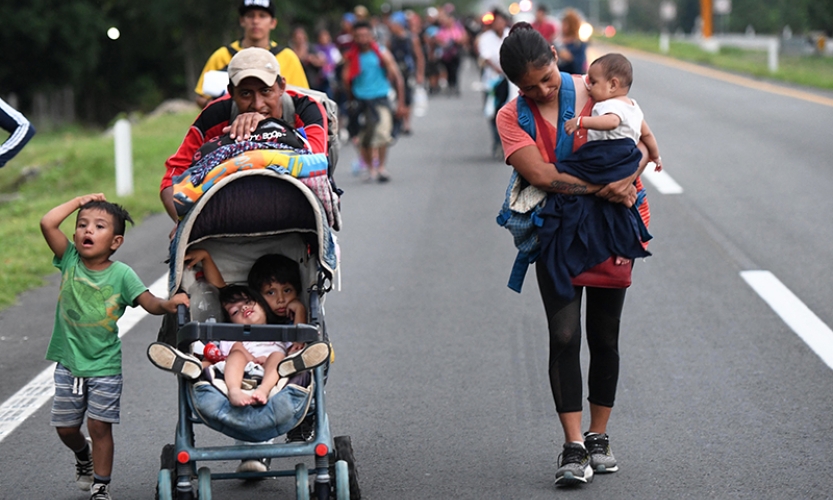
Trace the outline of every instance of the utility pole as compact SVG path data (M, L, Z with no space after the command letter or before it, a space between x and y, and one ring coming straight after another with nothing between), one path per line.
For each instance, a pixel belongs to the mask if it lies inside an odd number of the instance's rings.
M712 0L700 0L701 11L702 27L702 34L703 38L709 38L713 35L712 10Z

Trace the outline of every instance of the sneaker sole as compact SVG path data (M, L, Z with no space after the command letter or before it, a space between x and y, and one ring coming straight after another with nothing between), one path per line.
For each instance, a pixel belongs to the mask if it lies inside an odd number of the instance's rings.
M329 345L325 342L316 342L311 344L297 354L286 358L279 363L278 368L278 372L281 377L288 377L297 373L315 368L326 362L330 357L330 352Z
M602 473L600 474L612 473L617 472L619 469L618 465L611 467L607 467L603 465L599 464L601 465L597 465L594 469L595 473Z
M564 485L566 486L580 484L586 484L592 482L593 478L593 469L589 466L585 469L585 473L584 477L580 477L576 476L570 471L565 472L563 476L556 478L555 485Z
M172 372L193 380L198 379L202 372L202 364L197 360L180 352L171 346L167 344L157 342L151 344L148 348L147 355L152 364L163 370Z

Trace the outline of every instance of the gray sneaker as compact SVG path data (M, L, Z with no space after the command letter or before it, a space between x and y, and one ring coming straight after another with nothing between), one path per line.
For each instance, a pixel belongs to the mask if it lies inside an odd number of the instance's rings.
M590 456L591 466L596 473L612 473L618 471L618 465L609 445L609 436L606 434L599 434L587 432L585 435L585 446Z
M592 482L594 473L590 463L590 457L587 451L581 444L575 443L566 443L563 448L563 452L558 456L558 463L559 467L556 472L555 485L571 485Z
M81 461L76 458L76 471L75 478L77 486L84 491L89 491L93 481L93 462L91 457L89 461ZM86 439L90 455L92 458L92 442L88 436Z
M109 492L109 484L94 483L91 489L92 496L91 494L90 500L112 500L111 496Z

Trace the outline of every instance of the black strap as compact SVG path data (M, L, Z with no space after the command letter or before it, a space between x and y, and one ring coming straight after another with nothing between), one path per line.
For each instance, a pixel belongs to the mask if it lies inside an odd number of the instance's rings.
M285 47L278 44L272 47L270 41L270 47L269 52L276 56L283 51ZM239 51L233 47L233 43L231 43L226 45L226 48L233 59L233 56ZM228 64L220 70L225 72L228 68ZM238 41L238 45L242 46L242 39Z

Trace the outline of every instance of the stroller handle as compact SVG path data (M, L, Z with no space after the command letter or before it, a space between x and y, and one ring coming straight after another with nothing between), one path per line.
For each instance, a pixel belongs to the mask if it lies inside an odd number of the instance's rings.
M183 304L177 304L177 327L180 328L186 324L189 320L189 316L187 307Z

